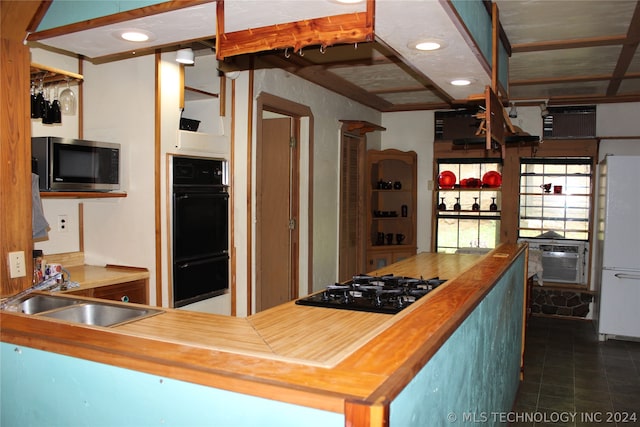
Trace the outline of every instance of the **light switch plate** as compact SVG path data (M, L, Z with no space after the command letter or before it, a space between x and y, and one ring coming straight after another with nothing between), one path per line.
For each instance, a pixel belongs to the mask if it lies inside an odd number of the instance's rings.
M17 278L26 276L26 269L24 251L18 251L16 252L11 252L8 254L9 258L10 278Z

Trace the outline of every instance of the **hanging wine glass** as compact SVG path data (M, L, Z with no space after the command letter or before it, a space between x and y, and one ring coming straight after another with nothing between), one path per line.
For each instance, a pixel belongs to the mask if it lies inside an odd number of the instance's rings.
M498 209L498 207L496 203L495 204L496 197L492 197L492 202L489 207L490 211L497 211Z
M42 124L53 124L53 117L50 99L50 90L48 87L44 95L44 102L42 105Z
M443 197L441 197L441 202L438 206L438 209L443 211L447 209L445 202L444 203L445 198Z
M43 78L41 78L39 85L37 89L36 100L36 110L34 118L42 118L46 107L46 102L44 97Z
M51 104L51 113L52 117L51 118L53 123L61 123L61 106L58 97L58 86L56 85L54 89L54 95L53 100Z
M478 211L480 210L480 206L477 201L478 199L478 197L474 197L474 202L472 206L472 210L474 211Z
M461 197L456 197L456 203L455 203L453 208L455 211L459 211L461 210L461 206L459 202L460 198Z
M34 81L31 82L31 87L30 91L31 95L31 118L40 118L41 115L39 107L39 102L37 96L37 90L36 85Z
M59 99L61 109L61 113L65 115L74 115L76 111L76 103L75 96L73 92L70 88L68 77L66 80L67 86L60 94Z

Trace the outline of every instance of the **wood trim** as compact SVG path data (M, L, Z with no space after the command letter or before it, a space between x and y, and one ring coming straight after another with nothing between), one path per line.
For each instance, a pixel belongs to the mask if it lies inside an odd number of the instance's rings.
M230 205L230 255L231 281L230 285L231 301L231 316L237 316L237 253L235 243L235 196L234 192L235 188L235 137L236 107L235 103L236 97L236 85L235 80L231 80L231 123L230 146L229 173L229 179ZM221 116L224 116L223 112L226 111L226 88L227 80L224 76L220 76L220 106Z
M354 427L382 427L389 426L390 405L389 402L383 403L374 403L372 404L367 402L347 400L345 403L344 415L345 413L345 426Z
M220 92L218 97L219 99L219 105L220 117L226 117L226 87L227 79L224 74L219 77L219 82ZM232 79L232 91L234 87ZM234 100L231 102L234 103ZM233 111L232 114L233 116Z
M62 191L60 192L56 192L42 191L39 196L43 199L67 199L76 198L89 199L93 198L97 199L108 198L122 198L127 197L127 193L117 192L78 192L74 191L66 192Z
M248 108L246 117L248 117L247 124L247 145L245 163L247 165L246 198L245 202L247 215L246 220L246 232L247 236L246 243L247 270L246 274L247 314L252 314L253 285L253 249L253 206L252 202L253 184L252 178L253 168L252 155L253 157L253 123L254 111L253 107L254 93L254 70L250 69L249 73L248 92L247 96ZM222 2L217 5L223 6Z
M636 140L640 139L640 135L635 135L637 136L599 136L598 138L601 140L608 140L612 139L617 140Z
M500 26L499 17L499 11L496 3L492 3L492 11L491 15L492 25L492 50L491 59L492 63L491 82L491 87L493 91L497 94L499 89L499 42L499 30Z
M155 54L155 103L154 107L155 111L154 130L154 216L155 238L154 248L155 250L155 290L156 294L155 303L156 306L162 306L162 281L163 276L162 272L163 268L162 263L162 215L161 192L161 173L162 167L161 163L162 155L162 151L161 147L162 143L161 133L162 119L162 96L161 85L162 79L161 70L162 62L161 51L157 50ZM184 104L184 92L181 88L181 100ZM185 76L181 74L182 78Z
M78 217L79 227L78 225L79 231L79 252L84 253L84 205L81 201L79 204L78 202Z
M179 81L178 84L180 89L179 90L179 109L182 111L185 107L185 73L184 66L183 64L179 64L179 78L178 76Z
M76 106L76 113L78 116L78 136L80 139L84 138L84 107L83 109L84 101L84 79L78 81L78 102ZM78 70L81 75L83 72L84 62L83 58L79 57L78 60Z
M172 242L172 232L171 234L172 226L172 216L168 214L166 216L166 224L165 224L167 232L166 244L167 249L166 254L166 265L168 289L167 291L168 307L173 307L173 275ZM166 195L165 206L165 212L172 212L172 191L170 179L170 173L166 173L165 176ZM171 165L171 158L173 154L169 153L165 153L165 170L169 172ZM156 282L156 287L159 285ZM162 304L157 305L161 306Z

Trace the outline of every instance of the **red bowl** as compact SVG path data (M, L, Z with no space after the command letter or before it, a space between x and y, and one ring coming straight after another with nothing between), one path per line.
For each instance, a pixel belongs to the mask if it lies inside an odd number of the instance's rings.
M483 175L482 182L485 186L492 188L496 188L501 186L502 180L501 174L499 172L495 171L489 171Z
M450 189L454 188L454 186L457 180L456 176L453 172L449 171L444 171L439 174L438 179L438 184L440 188L446 189Z
M479 188L483 185L482 184L481 180L477 178L465 178L467 179L462 179L460 182L460 186L463 188Z

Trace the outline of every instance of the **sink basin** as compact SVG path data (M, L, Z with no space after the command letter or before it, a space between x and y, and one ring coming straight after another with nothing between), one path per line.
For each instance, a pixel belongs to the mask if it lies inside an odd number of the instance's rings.
M134 307L129 307L91 302L74 305L54 311L43 313L42 316L52 318L90 325L103 326L111 326L128 321L137 320L163 312L159 310Z
M72 299L53 297L54 296L36 295L37 296L32 296L22 301L18 307L18 311L27 314L34 314L70 306L79 303L80 301Z

